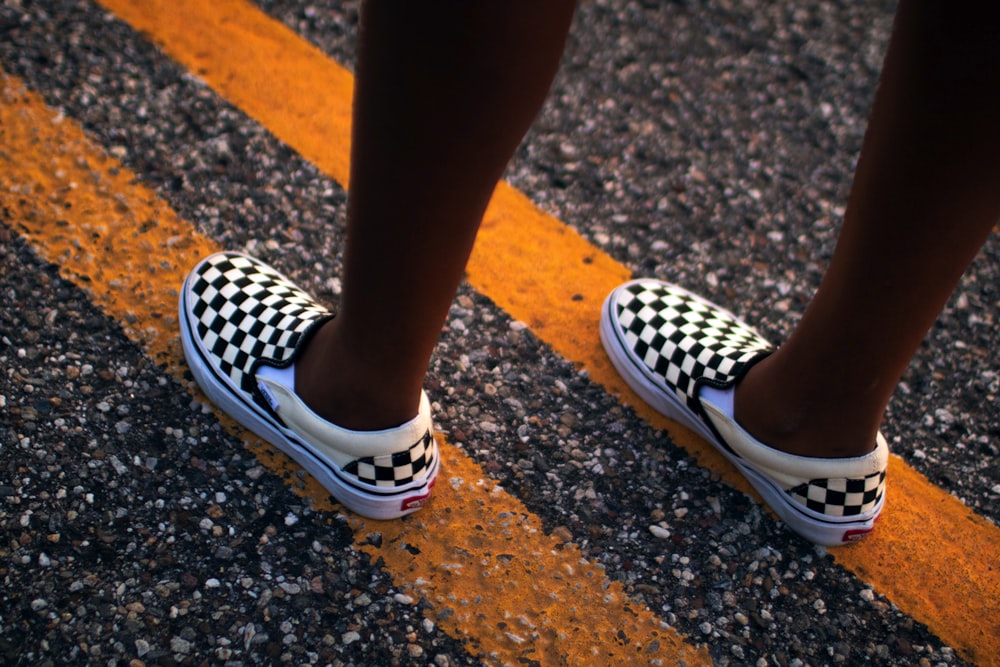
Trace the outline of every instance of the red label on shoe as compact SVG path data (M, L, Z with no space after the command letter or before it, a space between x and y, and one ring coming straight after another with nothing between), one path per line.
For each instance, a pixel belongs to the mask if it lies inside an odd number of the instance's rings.
M436 482L437 477L435 477L427 484L426 491L423 495L418 496L414 496L404 499L401 506L401 511L406 511L418 509L424 506L430 498L431 492Z
M841 542L848 543L858 542L874 531L874 527L865 529L845 531Z
M871 528L851 530L845 532L842 538L842 542L847 543L857 542L863 539L873 532L875 528L875 524L881 517L881 515L877 515L873 520Z
M430 498L430 493L428 492L423 495L404 499L401 506L401 511L407 511L422 508Z

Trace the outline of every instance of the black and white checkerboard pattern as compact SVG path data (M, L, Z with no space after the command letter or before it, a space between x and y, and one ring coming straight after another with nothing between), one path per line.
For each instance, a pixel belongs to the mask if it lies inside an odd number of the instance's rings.
M391 455L360 458L345 466L344 472L355 475L358 479L374 486L389 487L406 485L418 477L433 464L436 450L431 433L427 431L422 438L406 450Z
M695 415L702 415L702 409L697 397L700 382L710 381L717 386L726 387L738 381L750 363L774 348L755 331L732 314L676 286L653 280L632 282L620 290L615 311L627 345L633 354L688 406ZM885 492L885 470L862 478L838 478L810 480L785 491L797 503L829 517L846 517L859 515L874 508Z
M254 364L263 358L279 366L291 358L302 334L318 319L327 317L331 314L298 288L268 266L241 255L220 254L212 257L202 265L190 288L194 299L192 311L196 321L193 327L218 369L245 392L252 395L257 381L252 373Z
M874 508L882 496L885 488L886 470L860 478L841 478L812 480L788 490L790 496L808 508L827 516L847 517L860 515Z
M657 281L633 283L623 290L617 302L617 316L627 344L633 352L653 373L662 378L696 414L700 414L696 381L700 379L710 380L723 386L738 379L745 365L773 347L756 332L731 314L677 287Z

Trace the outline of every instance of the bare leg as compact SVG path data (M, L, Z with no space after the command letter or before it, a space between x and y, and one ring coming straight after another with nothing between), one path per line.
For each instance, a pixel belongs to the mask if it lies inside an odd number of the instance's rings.
M502 172L540 108L557 69L574 7L573 0L438 1L421 3L369 1L363 6L356 78L347 243L342 301L338 316L319 331L297 364L296 391L318 414L345 428L364 430L396 426L414 416L428 363L462 275L487 203Z
M736 419L762 442L793 453L828 457L861 455L871 450L885 408L903 372L967 267L1000 217L1000 50L996 49L1000 11L995 3L977 2L958 5L939 1L902 0L839 241L830 266L811 305L786 344L752 370L736 390Z

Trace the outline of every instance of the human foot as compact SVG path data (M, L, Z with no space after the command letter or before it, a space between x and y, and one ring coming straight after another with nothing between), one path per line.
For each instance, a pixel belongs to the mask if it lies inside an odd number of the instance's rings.
M422 396L417 414L394 428L370 431L349 430L321 418L296 395L294 363L307 341L332 315L284 277L260 261L235 253L220 253L204 259L189 273L180 296L181 342L192 373L206 394L226 413L285 452L312 474L340 502L356 513L375 519L396 518L420 509L427 500L438 473L440 461L426 396Z
M861 457L827 458L796 456L759 442L738 424L734 416L733 396L736 385L752 366L774 351L770 344L732 314L680 288L655 280L637 280L622 285L609 295L602 310L600 334L611 361L634 390L659 411L703 436L734 464L776 512L794 530L814 542L830 546L857 540L871 532L884 504L888 448L880 435L875 450Z

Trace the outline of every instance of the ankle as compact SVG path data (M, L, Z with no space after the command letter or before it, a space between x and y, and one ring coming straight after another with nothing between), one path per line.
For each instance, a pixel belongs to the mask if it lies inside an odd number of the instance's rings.
M295 392L309 408L322 418L343 428L361 431L381 430L396 427L412 419L418 413L420 397L420 383L412 390L400 390L401 383L395 379L381 379L378 373L358 362L358 357L343 350L337 333L336 320L330 320L311 339L296 363Z
M882 410L874 414L864 406L859 406L860 401L847 399L832 392L808 391L799 378L783 379L780 373L780 364L772 364L769 357L751 369L736 388L734 398L734 418L740 426L761 443L784 452L801 456L823 458L844 458L862 456L874 450Z

